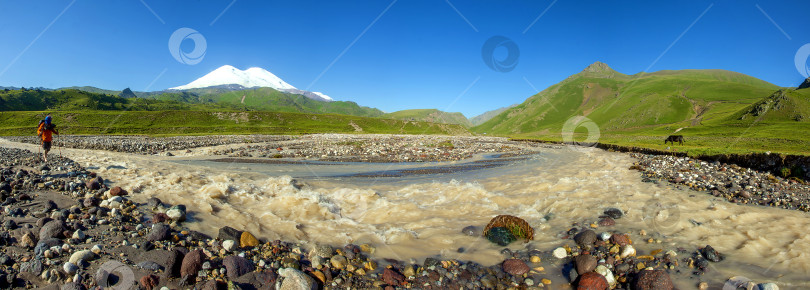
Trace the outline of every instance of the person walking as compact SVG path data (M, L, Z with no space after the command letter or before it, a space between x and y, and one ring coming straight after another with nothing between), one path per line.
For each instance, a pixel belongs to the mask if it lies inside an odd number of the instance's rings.
M59 134L56 129L56 125L52 123L52 117L49 115L47 115L44 120L40 122L39 126L37 130L37 134L40 138L42 143L43 155L44 162L48 163L47 155L51 148L53 139L53 134Z

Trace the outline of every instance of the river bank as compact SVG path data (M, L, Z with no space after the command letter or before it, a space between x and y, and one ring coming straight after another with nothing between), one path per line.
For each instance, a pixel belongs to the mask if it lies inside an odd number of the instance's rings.
M628 156L594 152L579 157L547 160L547 154L560 154L562 149L541 148L540 158L520 166L534 168L533 161L553 172L531 172L524 177L475 175L481 186L461 184L386 185L354 190L314 181L278 178L265 185L236 172L224 176L224 182L216 175L201 179L193 176L201 173L180 174L186 167L169 167L162 161L176 157L137 157L101 152L68 151L90 169L50 170L47 175L29 174L16 194L26 192L35 199L19 201L18 207L55 200L56 209L49 209L48 216L68 210L61 241L70 245L45 269L56 270L76 252L98 245L102 251L82 267L82 282L89 286L98 284L93 275L110 259L131 267L136 278L156 275L158 285L178 286L183 277L168 277L169 262L162 259L177 251L200 249L208 266L194 278L195 283L235 282L247 288L261 281L296 281L288 277L303 277L316 285L334 288L388 286L423 288L536 287L570 287L577 284L578 268L589 269L593 257L604 278L609 270L620 287L627 288L647 274L686 290L704 283L711 287L723 286L734 274L750 277L758 282L776 282L785 287L801 285L782 266L788 262L799 275L805 265L791 256L800 244L779 246L785 239L767 230L773 226L749 224L747 214L761 210L717 203L707 196L695 196L679 202L680 215L674 220L649 207L650 196L637 194L652 190L663 209L679 198L667 199L667 195L689 195L689 191L669 190L654 184L641 182L638 173L626 169L633 163ZM517 241L504 248L489 242L478 232L461 231L471 225L479 231L497 214L511 214L525 219L536 230L535 239L528 243ZM783 273L780 279L754 276L744 264L760 259L765 269L771 263L748 249L766 241L775 249L787 252L775 260L770 273ZM239 282L229 276L228 264L242 253L247 262L249 282ZM61 191L51 188L63 178L68 190L76 181L92 185L92 173L104 177L97 190L84 189ZM27 152L9 170L15 178L21 168L37 173L35 153ZM85 224L85 215L89 219L84 234L96 239L71 245L76 221ZM186 205L186 221L165 219L172 207ZM735 237L731 232L745 229L769 238L763 241ZM69 275L49 274L30 275L17 271L18 282L37 276L40 280L56 276L66 282ZM163 233L164 226L153 227L160 219L168 227L166 240L146 242L154 231ZM18 266L36 260L36 254L29 251L11 258ZM22 210L32 222L23 228L39 234L36 213ZM240 248L244 230L259 241L257 246ZM791 220L797 217L764 208L760 218L782 216ZM384 242L359 234L376 225ZM145 272L136 265L152 261L165 269ZM704 249L710 244L724 256L723 261L709 262L713 252ZM696 213L687 218L694 208L706 208L710 201L715 207L708 214ZM46 191L75 199L63 205ZM129 192L119 199L109 193L117 186ZM97 206L83 207L90 194L96 198ZM782 229L787 233L797 233L800 224ZM433 254L412 254L404 248L419 249ZM712 223L730 218L733 227ZM625 194L607 199L617 189ZM295 268L308 277L281 268ZM259 188L250 190L240 184L248 183ZM611 208L616 208L623 214L616 218ZM348 234L352 238L344 240L339 236ZM621 168L625 173L612 175ZM98 225L103 218L108 225Z

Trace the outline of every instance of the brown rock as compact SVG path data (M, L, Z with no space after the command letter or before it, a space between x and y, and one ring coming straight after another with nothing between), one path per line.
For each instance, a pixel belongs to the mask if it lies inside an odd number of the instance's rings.
M508 259L503 262L502 266L504 271L514 276L520 276L527 273L530 269L526 263L519 259Z
M113 187L109 192L111 196L123 196L128 194L128 192L120 187L116 186L117 187Z
M181 278L187 275L193 277L200 271L203 263L205 259L205 255L202 250L195 250L190 252L183 258L180 272Z
M240 241L240 247L245 248L251 248L259 245L259 243L258 239L249 232L246 231L241 234Z
M574 238L575 241L581 248L586 249L590 249L593 245L597 239L597 234L592 230L586 230L577 234Z
M601 226L605 227L607 226L611 226L615 225L615 220L609 217L605 217L598 222L598 225Z
M153 222L156 223L161 223L166 222L172 220L164 213L157 213L153 215Z
M610 239L611 243L617 244L623 247L627 245L632 244L630 239L629 238L626 234L613 234Z
M243 275L255 270L255 266L248 260L242 257L238 256L229 256L222 260L225 267L227 276L230 280L234 280Z
M662 270L643 270L638 273L633 283L633 289L643 290L654 289L669 290L674 289L674 285L666 271Z
M383 270L382 281L389 285L394 286L403 286L405 285L405 281L406 279L404 275L395 270L390 268L387 268Z
M159 277L152 274L148 274L150 275L143 276L140 280L140 286L145 289L150 290L156 288L159 283Z
M20 246L29 248L34 247L36 246L37 240L37 239L32 233L28 232L29 233L24 234L21 239L20 242Z
M170 253L165 265L166 271L166 276L170 278L175 278L180 277L181 266L184 259L185 253L178 249L174 249Z
M64 222L60 220L53 220L44 224L40 230L39 235L39 240L44 240L50 238L62 238L62 234L66 229Z
M585 273L594 271L597 265L597 258L589 254L583 254L574 258L574 261L578 274L581 275Z
M577 280L577 290L605 290L609 289L609 285L605 277L598 273L594 272L589 272L579 276Z
M215 279L214 280L210 280L204 283L200 288L202 290L223 290L228 289L228 285L224 281L220 281Z

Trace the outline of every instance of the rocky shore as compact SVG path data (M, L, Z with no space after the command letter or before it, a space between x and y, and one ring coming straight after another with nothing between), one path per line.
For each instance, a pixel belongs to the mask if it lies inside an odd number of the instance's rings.
M810 211L810 185L800 179L779 177L767 172L759 171L717 161L709 162L686 157L678 157L663 155L652 155L636 153L630 155L638 159L631 168L641 171L645 182L667 182L679 187L682 187L724 198L731 202L737 203L770 206L793 210Z
M314 135L291 136L259 135L154 137L138 136L77 136L71 135L57 136L54 145L69 148L102 150L127 153L153 155L191 155L198 154L191 149L211 146L199 154L218 156L248 158L287 158L343 162L414 162L455 161L469 158L476 154L497 153L506 156L524 155L534 153L528 147L548 147L553 145L534 143L509 141L505 138L489 137L416 135L383 135L375 134L361 135L339 134L312 134ZM32 136L13 136L4 138L10 141L39 144L38 140Z
M506 154L510 156L534 153L525 147L545 146L549 145L533 144L509 141L505 138L488 137L414 135L345 135L325 134L323 135L305 135L291 142L247 145L209 152L211 154L232 157L285 158L316 159L314 160L341 162L412 162L455 161L469 158L476 154L489 153Z
M636 248L637 243L661 244L655 233L621 231L618 227L624 214L620 208L593 213L593 220L573 222L568 230L556 233L562 247L546 248L526 247L518 251L502 250L503 262L490 266L439 256L419 261L403 261L375 258L372 245L315 245L305 242L268 241L240 229L222 227L215 236L189 230L184 225L194 222L193 214L180 204L170 205L153 198L144 204L130 200L126 189L108 186L105 179L66 158L57 158L43 166L38 154L26 150L0 148L0 194L2 198L2 225L4 232L0 236L0 288L84 289L117 286L147 289L309 289L383 288L388 289L521 289L582 287L589 289L674 289L673 277L691 276L695 287L708 287L699 281L712 264L725 258L707 245L698 249L656 247L648 253ZM499 243L521 243L508 226L501 233ZM482 236L482 225L472 225L459 231L459 235ZM765 289L778 289L771 283L757 285ZM562 274L567 283L552 282Z
M139 154L160 154L168 151L183 150L201 147L206 147L239 143L273 142L294 139L290 136L270 135L233 135L211 136L187 136L165 137L131 136L120 136L110 135L106 136L56 135L53 144L55 149L59 147L99 150ZM15 142L20 142L32 144L41 144L37 136L5 136L4 139Z

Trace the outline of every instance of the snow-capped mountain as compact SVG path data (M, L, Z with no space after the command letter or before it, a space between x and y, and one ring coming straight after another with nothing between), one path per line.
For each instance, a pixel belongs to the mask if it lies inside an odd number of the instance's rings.
M170 90L185 90L198 88L217 87L226 87L236 90L244 88L265 87L269 87L284 92L302 95L311 99L322 101L334 101L331 97L319 92L312 92L298 89L284 81L270 72L261 68L253 67L246 70L241 70L229 65L225 65L186 85L170 88Z
M270 87L278 90L293 89L297 89L270 72L261 68L255 67L243 71L229 65L225 65L186 85L170 88L176 90L182 90L232 84L240 85L247 88L258 87Z

